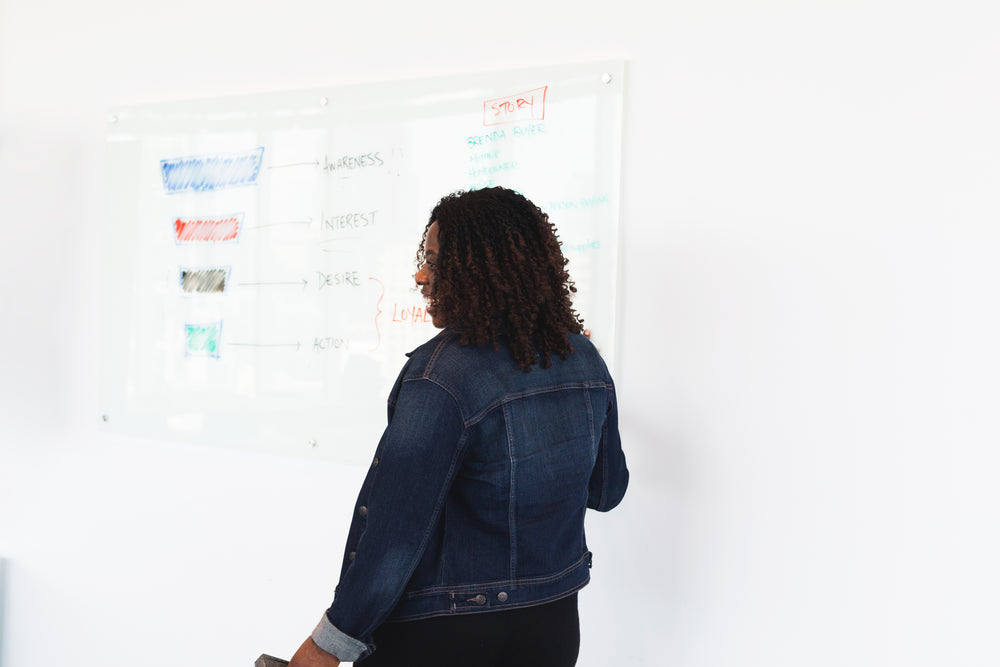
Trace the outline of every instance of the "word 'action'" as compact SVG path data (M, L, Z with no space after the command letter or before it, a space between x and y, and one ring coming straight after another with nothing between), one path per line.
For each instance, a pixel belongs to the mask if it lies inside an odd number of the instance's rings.
M313 351L318 352L332 350L336 350L349 348L350 343L349 339L332 337L318 338L318 337L314 339Z

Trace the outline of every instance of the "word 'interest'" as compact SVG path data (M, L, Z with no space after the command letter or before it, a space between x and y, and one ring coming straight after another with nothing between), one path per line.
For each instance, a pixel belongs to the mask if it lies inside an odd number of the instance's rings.
M328 216L324 216L323 220L324 228L329 230L358 229L370 226L375 224L377 209L365 212L353 212L340 215Z

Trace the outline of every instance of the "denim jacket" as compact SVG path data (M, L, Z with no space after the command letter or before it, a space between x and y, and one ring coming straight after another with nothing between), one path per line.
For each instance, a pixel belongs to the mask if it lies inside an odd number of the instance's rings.
M396 381L388 400L388 425L380 441L355 506L334 601L311 636L320 647L344 661L357 661L373 652L372 633L381 623L534 606L568 596L588 583L591 558L584 535L585 508L607 511L619 504L629 479L619 437L614 384L602 359L586 336L571 336L574 351L566 361L553 354L551 368L522 372L502 341L498 349L458 345L459 335L447 329L412 352Z

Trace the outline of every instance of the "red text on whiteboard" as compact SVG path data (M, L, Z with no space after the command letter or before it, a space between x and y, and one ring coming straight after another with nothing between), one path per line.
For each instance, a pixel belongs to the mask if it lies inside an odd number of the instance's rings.
M533 120L543 120L545 115L545 99L548 86L538 88L501 98L484 101L484 115L483 124L487 126L513 122Z

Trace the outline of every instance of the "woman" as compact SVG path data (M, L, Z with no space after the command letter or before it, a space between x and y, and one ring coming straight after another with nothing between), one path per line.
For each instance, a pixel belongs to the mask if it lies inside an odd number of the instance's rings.
M580 645L576 592L588 583L591 558L583 532L586 507L606 511L620 503L629 479L618 431L613 381L571 305L572 285L554 228L546 215L520 194L501 187L447 195L433 210L418 251L417 281L439 334L410 354L388 400L389 421L359 494L333 604L292 659L291 667L335 667L342 660L365 666L536 665L574 666Z

